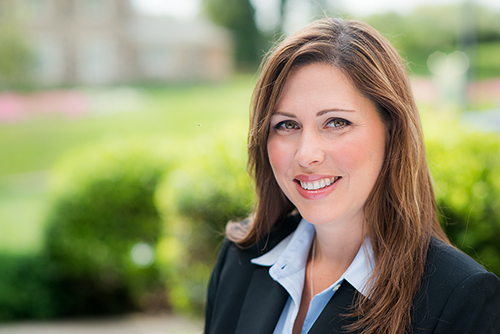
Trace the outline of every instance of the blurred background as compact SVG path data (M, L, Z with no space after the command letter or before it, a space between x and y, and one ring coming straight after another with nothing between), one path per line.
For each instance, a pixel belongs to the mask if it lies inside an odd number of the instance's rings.
M195 319L186 323L195 332L200 332L206 288L227 221L246 217L253 205L252 185L246 173L246 138L249 104L260 61L273 42L324 15L362 19L383 33L394 45L406 62L422 117L430 167L435 181L441 221L453 243L500 276L500 2L493 0L409 0L402 2L387 0L49 0L0 0L0 333L13 333L16 324L29 320L54 320L134 314L154 315L167 320L172 314Z

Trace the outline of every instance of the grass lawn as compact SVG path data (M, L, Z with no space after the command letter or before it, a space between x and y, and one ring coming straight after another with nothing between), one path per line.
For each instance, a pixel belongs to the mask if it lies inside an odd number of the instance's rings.
M477 79L486 79L495 78L500 76L500 42L493 42L489 43L482 43L478 45L477 50Z
M48 202L44 194L30 194L32 195L9 196L0 197L0 252L26 253L36 252L40 250L42 245L43 227L43 218L46 211Z
M43 233L43 223L49 202L47 188L46 176L59 158L72 149L111 137L121 137L161 135L187 148L199 138L219 133L230 127L246 129L248 121L248 111L254 80L253 76L240 76L225 84L170 87L137 88L141 101L128 109L113 113L109 112L92 113L78 119L69 118L63 115L44 115L9 124L0 124L0 151L2 155L0 162L0 251L21 253L35 252L41 248ZM247 135L242 130L242 139ZM106 98L102 104L106 107Z

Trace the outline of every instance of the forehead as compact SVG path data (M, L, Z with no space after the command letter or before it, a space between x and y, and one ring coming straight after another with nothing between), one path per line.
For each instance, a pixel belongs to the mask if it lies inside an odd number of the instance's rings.
M273 112L311 111L315 113L324 109L350 109L359 110L364 109L367 103L371 104L371 101L362 94L354 85L351 79L341 70L333 66L322 63L313 63L292 68L286 80Z

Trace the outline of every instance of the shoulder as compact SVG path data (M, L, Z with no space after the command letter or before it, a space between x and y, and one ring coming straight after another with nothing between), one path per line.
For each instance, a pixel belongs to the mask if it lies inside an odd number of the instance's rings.
M429 247L423 281L428 291L439 292L438 295L446 296L447 294L455 292L468 283L470 284L477 281L484 281L485 284L489 282L500 289L500 280L493 274L489 272L477 262L460 250L432 237Z
M238 281L242 284L248 283L249 278L256 266L249 261L254 258L262 255L270 250L282 240L292 233L295 230L301 219L300 215L290 215L275 224L273 229L255 244L248 247L242 247L226 239L223 244L216 264L213 271L211 281L212 289L219 285L218 282L225 281L238 286Z
M418 328L435 328L431 331L421 331L421 333L449 333L459 329L460 333L495 333L492 328L500 328L500 299L500 280L463 252L432 237L430 243L425 270L420 289L414 300L414 321Z
M225 240L226 248L221 249L221 253L225 251L231 256L242 256L252 258L260 256L266 253L276 246L280 242L293 232L294 232L301 220L301 216L298 214L292 214L276 222L273 226L272 230L265 234L263 238L262 238L254 244L248 247L242 247L228 240Z
M463 279L470 275L488 272L481 265L464 253L456 248L441 241L433 237L430 242L427 258L426 274L429 276L436 275L447 275L454 274L448 278L457 281Z
M221 249L209 283L206 309L205 324L205 333L220 332L234 332L248 289L257 270L266 271L267 274L267 268L252 264L250 260L267 252L296 229L301 217L297 215L291 215L280 221L275 224L273 230L255 244L249 247L241 247L227 239L224 242ZM265 276L270 278L269 274Z

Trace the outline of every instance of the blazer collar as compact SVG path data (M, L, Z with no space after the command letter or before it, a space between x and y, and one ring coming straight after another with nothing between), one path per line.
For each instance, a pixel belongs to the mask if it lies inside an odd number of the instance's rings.
M275 327L288 298L288 294L282 286L271 278L268 272L269 268L255 265L251 280L247 290L238 321L236 333L240 334L273 333ZM259 256L267 252L288 236L295 230L301 219L300 215L295 214L287 217L275 225L270 233L265 237L257 242L249 251L253 255L249 255L249 259Z
M344 316L348 313L355 302L361 295L350 283L344 280L339 288L333 296L307 334L347 333L346 332L345 326L353 323L356 319L352 317Z
M279 283L275 282L269 275L268 268L258 266L254 272L249 286L247 291L238 322L236 333L240 334L273 333L275 327L288 298L288 294Z
M288 296L287 292L277 283L271 279L265 267L258 267L254 273L239 317L236 333L240 334L273 333L284 306L287 300ZM340 287L328 303L310 330L308 334L342 333L345 332L345 326L354 322L354 318L345 316L360 294L350 283L344 280Z

